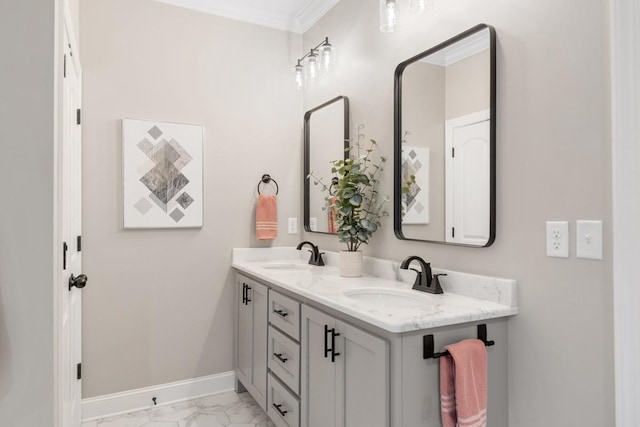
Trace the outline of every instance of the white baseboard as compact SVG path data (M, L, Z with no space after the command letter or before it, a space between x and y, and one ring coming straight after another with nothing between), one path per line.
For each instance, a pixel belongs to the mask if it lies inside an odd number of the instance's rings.
M152 398L156 396L158 405L164 405L234 390L235 386L235 375L233 371L149 387L90 398L82 399L82 415L83 421L89 421L107 417L151 408L153 406Z

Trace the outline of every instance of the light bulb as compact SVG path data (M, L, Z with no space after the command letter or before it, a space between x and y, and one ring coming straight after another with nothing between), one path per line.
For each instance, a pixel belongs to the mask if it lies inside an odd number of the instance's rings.
M328 70L331 66L334 59L334 54L335 52L333 46L327 41L321 48L320 53L321 51L321 65L323 70Z
M304 84L304 69L298 60L298 64L295 67L295 77L296 87L299 91L303 88Z
M420 15L424 14L427 10L432 10L434 6L434 0L411 0L409 11L413 14Z
M310 54L307 59L307 65L308 75L309 79L313 80L317 78L319 74L319 69L318 58L314 50L311 50Z
M383 32L393 32L394 28L397 23L397 13L396 0L380 0L380 30Z

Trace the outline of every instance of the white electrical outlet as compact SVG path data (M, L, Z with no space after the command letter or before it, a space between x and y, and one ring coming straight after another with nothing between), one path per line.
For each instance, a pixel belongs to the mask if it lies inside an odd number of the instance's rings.
M602 221L594 221L578 220L576 228L576 256L579 258L601 260L603 259L603 236Z
M288 218L288 234L297 234L298 232L297 218Z
M310 217L309 226L310 230L315 232L316 230L317 232L317 218L315 217Z
M569 258L569 225L567 221L548 221L546 224L546 242L547 256L552 257L556 257Z

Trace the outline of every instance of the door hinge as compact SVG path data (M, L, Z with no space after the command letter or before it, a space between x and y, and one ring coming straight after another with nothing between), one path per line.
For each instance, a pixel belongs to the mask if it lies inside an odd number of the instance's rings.
M455 238L455 227L452 227L452 238Z
M77 109L77 125L81 125L81 109Z
M67 266L67 256L68 246L66 242L63 242L63 270L66 270Z
M79 363L77 365L77 375L76 379L79 380L83 379L82 378L82 365L83 364Z
M452 147L452 158L455 158L455 149L456 148Z
M81 236L77 236L77 252L81 252L82 250L82 238Z
M65 53L63 60L63 77L66 78L67 62L67 56Z

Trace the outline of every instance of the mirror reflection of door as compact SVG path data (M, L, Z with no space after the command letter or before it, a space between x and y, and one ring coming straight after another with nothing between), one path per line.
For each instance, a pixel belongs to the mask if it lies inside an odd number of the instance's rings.
M396 177L396 215L401 217L394 222L400 228L399 237L409 239L477 246L484 246L492 241L492 199L491 184L492 164L491 115L495 58L492 54L492 32L488 26L479 26L465 35L458 36L399 65L396 74L396 144L396 166L401 168Z
M489 110L479 112L446 121L446 229L446 242L474 245L483 245L489 240L490 219L490 133Z
M309 231L335 234L335 227L331 227L331 212L327 207L327 198L330 194L322 184L315 184L319 178L325 185L329 186L334 175L331 171L333 161L345 158L345 149L349 143L349 106L347 97L339 96L305 113L305 205L304 220L305 230ZM316 178L307 179L310 173Z

